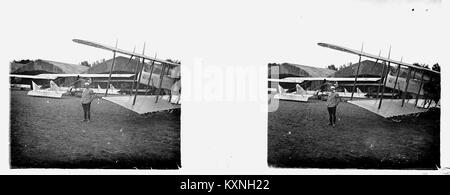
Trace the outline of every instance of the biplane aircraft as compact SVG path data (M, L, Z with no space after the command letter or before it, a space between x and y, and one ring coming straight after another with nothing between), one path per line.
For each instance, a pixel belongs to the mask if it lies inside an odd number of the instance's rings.
M113 52L113 60L110 69L108 84L103 99L110 101L140 114L148 113L166 110L179 109L181 102L181 85L180 64L170 61L159 59L155 57L150 57L145 55L145 43L142 54L128 51L114 47L94 42L77 39L73 39L74 42L85 45ZM133 58L137 58L141 59L141 62L136 63L135 74L133 74L133 82L132 93L128 96L108 96L110 93L110 81L111 75L114 69L116 54L121 54L130 56L128 63L130 63ZM145 95L138 95L141 84L146 85ZM151 62L149 69L149 72L144 71L145 63L146 60Z
M82 81L89 80L93 78L102 78L109 77L109 74L49 74L27 75L23 75L11 74L10 77L17 78L27 79L31 79L32 84L33 88L29 87L25 88L32 90L27 94L31 96L47 97L56 98L60 98L64 95L72 95L77 93L78 91L80 94L83 88L75 86L75 83ZM63 78L72 78L77 79L73 83L66 86L58 86L54 81ZM34 89L39 86L34 84L33 80L49 80L49 88L45 88L45 89L41 87ZM133 76L133 74L112 74L111 77L116 78L129 78ZM99 86L95 89L94 87L94 93L98 93L100 94L105 93L105 89L101 89ZM119 90L115 89L112 85L110 85L112 89L109 94L119 94Z
M296 86L296 90L294 92L288 93L287 91L289 90L282 88L279 84L278 87L277 92L274 96L275 99L286 100L297 101L306 102L311 97L315 95L310 93L312 92L305 91L301 86L297 84Z
M343 92L338 92L341 97L347 97L351 98L348 102L356 105L382 116L386 118L396 116L417 113L426 111L431 106L439 107L440 102L440 94L430 94L424 88L425 84L435 79L440 81L440 72L400 61L390 59L391 47L387 58L381 56L381 51L378 56L360 51L332 44L324 43L318 43L318 45L324 47L353 54L359 56L359 62L357 68L356 73L354 78L341 78L327 77L323 78L303 77L289 77L281 79L267 79L272 83L272 88L269 88L269 91L278 93L273 98L280 99L298 101L307 101L310 96L314 94L318 95L322 92L316 91L308 91L302 90L297 87L296 91L288 94L286 89L282 89L279 83L293 83L300 84L306 81L317 81L324 80L334 82L353 82L352 91L349 93L345 87ZM378 61L384 62L380 76L376 78L358 77L362 56L376 60L375 65ZM361 91L357 86L359 82L373 82L377 82L378 89L375 95L371 95L376 99L367 99L369 94ZM389 88L393 91L390 93L386 93L386 88ZM278 90L273 87L278 82ZM410 102L411 97L415 97L415 101ZM400 93L401 99L397 99ZM352 100L357 97L359 100ZM304 97L308 94L308 98ZM395 65L392 68L391 64ZM360 83L358 85L365 85ZM383 99L386 97L390 99Z
M27 93L27 95L31 96L46 97L57 98L61 98L65 91L62 91L54 87L47 88L45 89L41 89L41 86L38 85L32 81L32 90Z
M288 90L283 88L278 84L278 90L269 88L269 91L277 93L274 96L275 99L286 100L299 101L306 102L310 97L315 96L325 96L329 92L318 90L320 89L312 90L307 90L303 89L300 85L301 84L308 81L324 81L325 83L330 82L334 82L336 86L338 82L345 82L354 81L354 78L322 77L287 77L282 79L268 79L269 82L275 83L292 83L296 84L296 88L294 92L287 93ZM356 98L367 98L367 93L362 92L358 87L357 89L357 93L351 94L353 93L348 92L346 88L342 88L345 90L337 93L342 97L352 97L352 94ZM360 78L360 81L369 82L376 82L381 78Z
M426 111L425 107L429 108L433 104L429 96L432 96L434 102L434 106L439 106L440 94L431 94L424 89L425 84L432 81L433 78L440 80L440 72L422 67L391 59L390 60L391 47L387 58L363 52L363 50L360 51L332 44L324 43L318 43L318 45L324 47L352 54L359 56L359 62L354 80L353 90L356 86L356 82L364 78L358 78L361 61L361 57L365 57L375 59L377 64L378 61L385 62L381 72L378 84L378 89L375 100L371 99L367 100L360 100L348 101L351 103L373 112L386 118L396 116L417 113ZM391 88L394 92L398 91L401 95L401 99L388 99L383 102L386 88ZM409 101L411 96L415 96L415 101L411 102ZM354 93L354 89L352 92L351 99L353 99ZM392 63L395 67L390 67ZM392 97L395 95L392 92Z

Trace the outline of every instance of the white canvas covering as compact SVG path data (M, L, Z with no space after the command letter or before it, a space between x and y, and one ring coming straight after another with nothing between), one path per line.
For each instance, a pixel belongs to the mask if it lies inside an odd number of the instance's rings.
M350 103L356 105L372 112L385 118L387 118L391 117L411 114L423 112L427 111L428 109L421 108L414 105L415 104L415 100L410 99L412 100L406 101L406 99L403 108L401 105L402 100L398 99L387 99L382 101L382 105L380 109L378 109L379 101L380 100L359 100L347 101Z
M268 88L268 92L276 93L277 91L277 89L275 88Z
M166 110L176 109L182 107L178 104L173 104L169 102L170 98L171 97L167 95L163 96L159 96L158 102L156 103L155 104L156 96L145 96L139 95L136 97L136 101L134 106L132 105L134 97L135 96L113 96L104 97L102 98L106 100L114 103L126 108L139 114L142 114L154 112Z
M149 84L149 85L154 87L159 88L160 84L160 74L153 73L142 71L142 75L140 80L140 84L144 84L145 85ZM175 81L175 80L167 75L164 75L164 77L161 84L161 88L164 89L171 89ZM149 83L150 76L151 74L151 79ZM137 78L139 78L140 75L139 74Z
M68 87L62 87L58 86L55 82L51 81L50 82L50 88L48 90L52 91L56 91L61 93L65 93L69 91L71 89Z
M286 89L282 88L279 84L278 87L278 93L282 94L286 93Z
M307 90L306 92L300 85L297 85L297 91L293 93L286 93L287 89L282 88L279 84L278 86L278 91L279 93L274 95L274 97L275 99L286 100L296 101L307 102L308 100L312 95L307 94Z
M396 78L397 77L390 74L388 74L387 78L386 87L393 88L395 87L396 90L401 90L399 91L405 92L407 82L407 78L399 77L397 79L397 84L395 84ZM418 93L420 85L421 85L420 80L412 79L410 79L409 82L408 86L407 91L408 92L416 94ZM422 88L420 91L420 95L424 95L423 85L422 84Z
M32 83L33 89L26 94L30 96L46 97L57 98L61 98L63 94L63 92L59 91L53 85L53 88L45 89L41 89L41 86L38 85L32 81ZM57 84L55 84L51 82L51 87L53 84L55 85Z
M296 86L296 94L302 95L306 95L307 93L298 83Z
M64 93L60 93L56 91L42 90L32 90L28 92L27 95L31 96L46 97L57 98L61 98L63 94Z
M363 93L358 87L357 89L357 93L359 94L363 94Z
M308 100L312 95L303 95L292 93L286 93L282 94L278 94L274 95L274 97L275 99L286 100L296 101L307 102Z
M341 82L344 81L353 81L356 79L352 78L348 78L326 77L286 77L288 78L280 79L268 79L269 82L291 83L302 83L305 81L324 81L322 80L331 81ZM356 81L363 82L375 82L381 79L379 78L358 78L358 80Z
M32 82L32 86L33 86L32 90L40 90L41 86L36 84L36 82L35 84L33 80Z

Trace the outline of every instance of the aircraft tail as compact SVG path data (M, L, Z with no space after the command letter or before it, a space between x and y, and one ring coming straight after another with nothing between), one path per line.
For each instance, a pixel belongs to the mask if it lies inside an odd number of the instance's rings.
M344 89L344 93L348 93L347 89L345 87Z
M280 94L283 94L285 92L285 88L284 90L279 84L278 86L278 90Z
M363 93L358 87L357 89L357 93Z
M296 86L296 93L302 95L306 95L306 91L298 84Z
M116 90L114 86L111 84L110 83L110 88L112 91Z
M36 84L33 80L32 82L32 84L33 90L32 88L33 91L38 90L42 87L41 86Z
M60 89L60 88L55 82L51 81L50 82L50 90L53 91L59 91Z
M100 92L102 89L98 84L97 86L99 87L97 87Z

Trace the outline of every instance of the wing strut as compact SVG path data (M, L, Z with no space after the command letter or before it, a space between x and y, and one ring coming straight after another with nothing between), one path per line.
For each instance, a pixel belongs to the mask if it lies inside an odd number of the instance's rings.
M398 79L401 69L400 63L399 65L398 63L397 69L397 73L393 89L392 98L393 98L396 91L396 87L397 85Z
M164 73L166 68L166 64L163 64L162 67L160 75L160 79L159 86L157 90L157 94L156 98L155 103L157 103L159 98L160 92L162 86L162 82L164 77Z
M150 80L151 81L154 68L155 64L155 61L152 61L150 73L149 78L147 85L146 91L145 94L146 96L148 93L149 88L150 84ZM155 57L156 59L157 55L155 52Z
M110 85L112 72L115 64L116 56L116 51L113 51L113 59L110 69L109 75L108 82L105 94L105 97L107 97L108 91L110 87L109 87ZM117 49L118 40L116 40L116 44L115 46Z
M356 71L354 83L351 95L351 99L349 100L353 100L354 93L356 86L356 84L358 76L361 63L361 57L363 56L359 55L359 62L357 67L357 71ZM363 51L363 49L364 45L362 45L361 50L362 53Z
M126 64L127 67L128 65L131 61L134 56L132 54ZM108 81L108 85L106 90L107 90L111 87L110 86ZM135 49L135 47L133 50L134 53ZM105 97L106 97L106 96L105 95Z
M423 83L425 71L422 71L421 82L420 80L419 89L416 97L415 106L417 106L418 101L420 94Z
M412 74L410 79L414 80L417 70L418 69L414 69L413 74ZM408 97L408 101L409 103L409 99ZM407 93L409 93L408 91Z
M138 72L140 65L139 67L139 62L140 58L137 58L135 67L134 71L134 75L133 79L132 88L130 94L131 95L135 94L134 93L134 90L136 86L137 76Z
M414 71L412 78L414 79L416 75L416 72L418 71Z
M167 69L166 75L169 75L170 68L170 64L169 66L168 64L166 69ZM172 94L170 91L170 96L169 101L170 103L172 98ZM172 90L173 85L177 82L175 80L174 83L171 88L170 90Z
M385 64L383 64L382 71L380 77L379 83L376 96L376 99L378 99L380 93L381 85L383 81L383 77L385 69ZM381 51L380 49L378 57L379 56L381 56ZM375 62L378 62L378 58L377 61Z
M381 93L380 100L378 108L379 110L381 107L383 98L386 84L387 80L387 77L389 73L390 69L390 61L388 61L387 66L387 70L384 76L384 79ZM388 56L388 59L390 59L391 47L390 45Z
M411 68L407 68L409 69L408 72L408 76L406 81L405 92L402 98L402 108L404 105L405 99L408 94L407 90L408 90L410 79L412 70Z
M145 65L145 58L142 58L142 64L141 62L140 72L136 86L135 96L134 97L132 105L134 106L136 101L137 96L140 82L142 76L142 72ZM142 55L146 54L145 53L145 42L143 48L143 53Z

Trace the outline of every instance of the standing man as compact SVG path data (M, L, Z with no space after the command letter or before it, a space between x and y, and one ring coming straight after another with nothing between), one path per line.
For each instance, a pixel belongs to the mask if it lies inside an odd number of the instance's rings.
M85 83L85 88L82 93L81 99L81 103L83 108L84 114L84 118L83 122L90 122L90 110L91 102L94 100L95 96L94 92L90 87L90 83L88 82Z
M336 113L337 105L339 104L340 98L337 92L336 91L334 86L331 86L330 89L331 89L331 93L328 95L327 102L327 107L329 115L329 122L331 122L327 125L332 125L334 128L336 124Z

